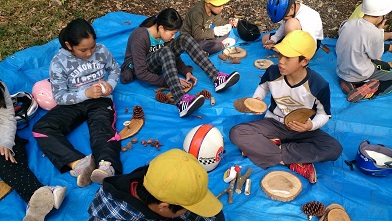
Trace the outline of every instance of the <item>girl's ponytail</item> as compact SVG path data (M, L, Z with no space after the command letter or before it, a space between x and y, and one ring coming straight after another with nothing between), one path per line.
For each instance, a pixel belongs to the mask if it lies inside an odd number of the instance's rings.
M153 17L150 17L144 20L139 26L140 27L144 27L148 28L154 25L155 23L156 25L157 19L155 16L151 16Z
M156 24L158 26L162 25L165 30L178 30L181 28L182 24L182 19L180 15L175 9L171 8L167 8L162 11L156 16L150 17L144 20L139 26L140 27L144 27L148 28Z

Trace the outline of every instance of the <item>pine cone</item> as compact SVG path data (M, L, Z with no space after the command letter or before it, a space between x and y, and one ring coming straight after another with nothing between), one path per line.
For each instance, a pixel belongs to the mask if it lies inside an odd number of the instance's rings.
M312 201L307 203L302 206L302 211L307 215L309 220L310 220L312 216L314 216L321 217L324 213L326 208L325 207L321 202L317 201Z
M155 96L155 99L160 102L165 103L169 103L170 101L166 95L161 91L158 91Z
M202 95L207 99L210 99L212 95L211 94L208 90L204 89L200 92L198 93Z
M144 112L141 106L135 106L133 110L133 118L136 119L143 119L144 117Z

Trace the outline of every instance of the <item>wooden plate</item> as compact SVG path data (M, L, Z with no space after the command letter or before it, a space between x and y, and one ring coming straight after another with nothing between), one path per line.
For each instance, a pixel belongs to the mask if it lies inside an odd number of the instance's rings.
M344 208L340 205L335 203L333 203L328 206L327 205L324 215L318 220L323 221L327 221L325 220L332 221L349 221L351 220Z
M12 187L7 184L3 181L0 181L0 200L2 199L12 191Z
M284 121L284 122L287 127L288 123L288 122L295 121L302 122L300 123L305 123L310 117L316 113L313 109L304 108L301 108L294 110L289 113L289 114L285 116Z
M267 107L267 106L263 101L253 98L242 98L235 100L234 105L235 109L240 112L245 113L263 113L266 111Z
M238 47L230 47L232 48L227 48L223 50L223 54L224 54L232 58L237 58L241 59L245 57L246 57L247 53L245 49Z
M262 180L261 179L260 185L263 190L271 199L280 201L285 202L291 201L291 200L295 199L302 190L302 184L299 178L292 174L288 172L284 171L273 171L266 174Z
M270 66L274 64L273 61L272 61L268 59L257 59L256 61L255 59L254 66L256 67L263 70L268 68Z
M262 101L258 99L252 98L248 98L244 100L244 104L251 112L256 113L264 113L266 111L267 107L267 105Z
M245 106L244 101L248 98L241 98L236 100L235 99L234 105L235 109L240 112L245 113L252 113L252 111Z

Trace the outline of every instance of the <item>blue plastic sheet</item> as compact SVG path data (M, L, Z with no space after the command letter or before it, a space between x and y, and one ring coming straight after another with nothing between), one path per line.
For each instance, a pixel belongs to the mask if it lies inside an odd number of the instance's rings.
M290 171L285 166L278 166L263 170L242 156L239 150L230 142L228 135L230 128L239 123L257 119L263 116L240 113L234 109L233 104L236 99L252 95L264 71L254 67L254 61L273 53L262 48L260 40L240 46L247 50L247 57L241 60L241 64L230 64L219 59L216 54L210 57L219 70L228 73L237 70L242 75L239 83L223 93L216 94L212 83L200 68L196 66L186 54L182 55L185 62L194 67L194 74L199 80L191 94L207 88L217 100L215 106L211 106L208 101L190 117L180 119L175 106L156 102L155 97L154 86L137 81L124 85L119 83L113 92L118 116L116 124L119 132L123 127L122 123L132 118L132 110L135 105L143 106L146 123L139 133L135 135L139 140L153 138L164 144L160 150L134 143L132 150L121 152L121 160L124 166L124 173L130 172L134 169L149 163L155 156L172 148L182 148L184 138L192 128L201 124L211 124L218 128L223 135L226 152L217 168L209 173L209 187L216 196L228 186L222 179L224 171L235 164L241 165L244 172L248 167L253 169L251 176L252 183L250 196L234 193L234 204L227 204L227 194L219 198L224 205L224 212L228 221L255 220L285 220L302 221L307 219L300 209L303 204L316 200L321 202L327 206L332 203L341 204L353 220L392 220L392 204L390 198L392 191L392 176L383 178L367 176L357 169L352 172L343 160L354 160L359 143L365 139L373 143L380 143L392 148L392 114L391 110L392 94L356 103L349 103L340 89L335 71L336 63L335 47L337 39L324 39L323 43L331 49L331 54L318 49L309 66L318 72L329 82L331 90L332 118L322 129L340 141L344 148L341 157L334 162L315 163L319 181L313 185L304 178L295 174L302 182L302 191L293 201L287 202L276 201L269 198L260 187L260 181L268 172L276 170ZM47 220L84 220L88 217L87 208L99 186L95 184L82 188L77 187L75 178L66 173L60 174L39 148L31 132L32 125L47 112L39 108L29 127L19 132L20 136L29 139L28 154L29 165L40 181L45 185L60 185L69 187L65 199L60 209L54 210L47 216ZM44 45L32 47L16 53L0 62L0 77L7 85L11 93L22 91L30 92L35 82L48 77L48 68L52 58L60 47L57 39ZM128 35L147 17L121 12L113 12L94 21L93 25L97 33L97 42L106 45L120 65L123 61ZM0 202L1 220L22 220L25 214L26 204L14 191ZM75 147L85 154L90 153L88 128L85 122L68 136ZM235 30L230 35L237 39L237 47L241 42ZM384 60L391 60L392 56L388 53L382 56ZM131 139L121 141L124 147Z

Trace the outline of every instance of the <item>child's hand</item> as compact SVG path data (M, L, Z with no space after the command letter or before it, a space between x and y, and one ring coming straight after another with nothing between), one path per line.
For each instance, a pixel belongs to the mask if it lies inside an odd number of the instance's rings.
M294 121L288 122L288 127L292 130L299 132L303 132L308 131L312 129L313 125L311 121L312 120L308 120L304 123L301 123L297 121Z
M108 83L105 81L99 81L100 87L101 87L102 95L103 96L107 96L111 94L113 90L112 86Z
M89 88L85 90L85 94L87 98L98 98L102 96L103 95L102 90L102 88L100 84L98 83L93 85Z
M197 83L197 78L195 77L194 76L191 72L188 72L186 75L186 80L187 82L192 81L193 82L193 86L195 86Z
M16 164L17 162L12 154L12 153L8 148L4 147L0 147L0 152L1 156L4 156L6 161L10 160L11 162Z
M271 49L275 44L276 43L272 40L265 40L267 41L263 42L263 47L266 49L271 50Z
M180 82L181 86L183 89L188 88L192 86L192 83L191 83L186 80L182 78L180 78Z

